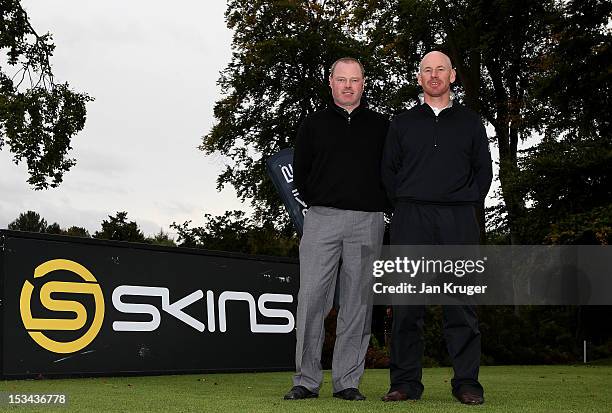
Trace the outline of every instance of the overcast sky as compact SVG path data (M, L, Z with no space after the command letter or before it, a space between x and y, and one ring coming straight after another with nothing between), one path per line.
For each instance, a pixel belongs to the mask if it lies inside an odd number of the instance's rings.
M73 139L71 155L78 162L65 176L59 188L35 191L27 184L28 173L25 165L15 166L6 147L0 153L0 228L4 228L22 212L34 209L50 223L57 222L64 228L80 225L92 233L99 229L102 220L119 211L127 211L129 219L136 221L147 236L162 230L169 232L170 223L192 220L194 225L203 225L203 213L220 214L230 209L252 210L237 199L232 187L216 192L216 178L227 160L219 155L207 156L196 148L214 123L213 107L220 94L216 82L231 56L231 32L225 24L226 1L178 0L174 2L153 0L24 0L23 4L38 34L52 32L56 49L52 61L56 82L69 82L73 89L87 93L96 100L87 104L87 120L84 130ZM492 146L492 154L497 158L496 149Z
M81 226L92 232L99 230L102 220L118 211L127 211L129 219L137 221L146 235L169 230L170 223L192 220L195 225L202 225L204 213L220 214L229 209L251 210L238 200L232 188L216 192L216 178L226 161L221 156L207 156L195 147L214 124L213 107L220 94L216 82L231 56L231 32L225 25L226 1L76 0L27 0L22 2L38 34L52 32L56 49L52 61L56 82L68 81L73 89L87 93L96 99L88 104L86 126L74 139L70 155L78 162L65 176L59 188L35 191L26 183L28 177L25 165L15 166L6 147L0 153L0 228L4 228L22 212L32 210L41 214L49 223L58 222L62 227Z

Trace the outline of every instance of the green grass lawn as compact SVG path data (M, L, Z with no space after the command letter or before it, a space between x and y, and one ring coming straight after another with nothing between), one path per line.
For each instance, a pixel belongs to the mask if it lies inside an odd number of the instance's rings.
M379 399L388 389L388 370L366 370L361 387L368 400L364 402L352 402L336 399L331 396L330 373L326 372L324 384L318 399L283 401L282 396L291 386L291 373L214 374L169 376L32 380L0 381L0 392L25 393L66 393L70 399L67 407L44 407L32 408L0 406L0 411L88 411L155 412L159 411L238 412L462 412L473 410L484 412L612 412L612 366L606 365L586 366L506 366L482 367L480 379L485 389L485 404L481 406L464 406L455 401L450 394L451 369L445 368L424 369L425 392L421 401L411 402L384 403Z

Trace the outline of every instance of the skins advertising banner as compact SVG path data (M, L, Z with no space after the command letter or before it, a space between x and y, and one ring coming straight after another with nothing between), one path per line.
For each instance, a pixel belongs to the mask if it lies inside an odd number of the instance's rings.
M288 148L280 151L269 158L266 163L267 164L268 174L272 180L274 185L294 224L299 235L302 235L304 216L308 207L301 197L293 182L293 156L294 152L293 148Z
M177 372L290 370L294 369L296 303L299 280L298 265L295 260L199 250L8 231L0 231L0 264L2 329L2 377L73 374L162 373Z

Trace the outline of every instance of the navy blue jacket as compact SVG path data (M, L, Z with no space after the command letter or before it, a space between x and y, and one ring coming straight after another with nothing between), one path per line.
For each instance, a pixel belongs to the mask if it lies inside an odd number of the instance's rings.
M418 105L398 115L391 121L384 149L381 172L384 185L390 200L443 205L463 205L467 204L482 205L490 187L492 179L492 162L485 129L478 114L455 102L451 107L444 109L437 117L427 103Z

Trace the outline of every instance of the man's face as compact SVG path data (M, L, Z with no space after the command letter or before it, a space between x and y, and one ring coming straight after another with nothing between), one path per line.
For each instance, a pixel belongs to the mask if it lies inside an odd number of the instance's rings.
M339 106L350 109L356 108L359 104L364 87L364 79L359 64L352 62L338 62L333 73L330 77L330 86L334 102Z
M450 86L455 80L455 72L450 65L448 58L443 53L435 52L427 55L423 60L417 78L419 84L423 89L424 95L431 97L438 97L446 95L450 95Z

